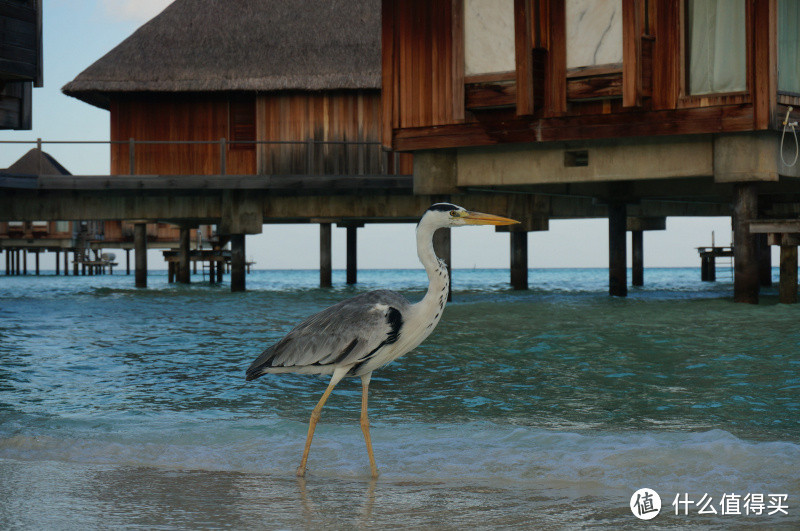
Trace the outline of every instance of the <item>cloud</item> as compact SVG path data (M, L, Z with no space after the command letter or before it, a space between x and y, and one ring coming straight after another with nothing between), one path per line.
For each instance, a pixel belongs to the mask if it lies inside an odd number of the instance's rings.
M101 4L105 15L115 20L124 21L144 22L152 18L159 13L174 0L101 0Z

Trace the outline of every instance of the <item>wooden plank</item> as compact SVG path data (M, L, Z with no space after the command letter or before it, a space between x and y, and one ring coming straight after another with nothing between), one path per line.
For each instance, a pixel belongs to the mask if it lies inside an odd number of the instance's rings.
M748 105L684 109L672 111L640 111L620 113L541 118L516 117L498 112L485 116L481 122L434 127L400 130L395 133L395 148L401 151L423 149L431 149L486 145L508 142L530 142L576 140L637 136L652 136L747 131L752 130L753 119L752 108Z
M567 80L567 100L596 99L610 98L623 96L624 74L617 73L611 75L572 79Z
M530 0L514 0L514 28L515 36L516 86L516 115L531 115L534 111L533 76L533 71L531 7Z
M546 77L549 82L545 96L545 116L559 116L567 111L566 60L566 26L565 3L560 0L548 0L549 32L547 40L549 46L548 51L547 73Z
M681 62L680 12L682 2L676 2L672 0L653 0L651 8L655 8L655 19L653 55L653 72L652 76L653 90L652 100L654 109L674 109L677 104L679 89L680 74L679 69Z
M381 128L381 143L387 150L392 148L392 130L396 125L394 112L395 86L394 80L397 74L396 70L394 44L395 44L394 25L395 0L382 0L382 34L381 38L382 48L382 78L381 101L382 105Z
M800 234L800 220L796 219L786 219L782 220L765 220L749 221L750 232L756 234L775 234L779 233Z
M634 107L640 105L642 92L641 87L641 47L642 25L640 4L642 0L622 0L622 23L623 33L622 37L623 51L622 94L624 107Z
M466 86L465 90L466 108L471 109L499 107L506 106L508 107L517 105L518 101L517 84L481 83L483 84L471 84Z
M451 64L452 102L452 122L459 122L465 119L464 63L464 11L463 0L451 0L451 18L452 22L450 39L452 43L451 48L452 52L450 64Z
M750 6L752 14L752 46L748 48L752 59L747 63L751 66L752 78L752 89L754 112L754 125L756 129L766 129L770 127L772 113L776 106L777 76L777 9L775 0L755 0Z

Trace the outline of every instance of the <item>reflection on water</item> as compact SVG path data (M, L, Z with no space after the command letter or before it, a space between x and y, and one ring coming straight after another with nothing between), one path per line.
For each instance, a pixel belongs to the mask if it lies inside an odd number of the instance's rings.
M162 275L151 276L149 290L132 290L130 277L0 277L0 527L254 527L291 528L399 526L425 527L617 525L631 520L627 498L642 485L661 491L667 513L675 493L788 492L791 516L782 520L687 519L665 513L656 520L666 525L798 525L800 485L800 306L779 305L770 291L758 307L730 303L730 285L698 282L695 270L647 270L647 286L623 300L606 296L606 270L531 271L531 292L511 292L507 287L507 271L455 271L455 299L432 337L416 351L375 374L370 390L372 433L381 478L372 482L358 422L360 383L343 381L326 405L311 451L307 481L295 478L310 411L326 387L326 379L300 375L267 376L245 385L242 373L253 358L305 316L362 290L389 286L418 299L426 280L422 271L364 271L356 288L317 289L317 272L258 272L248 278L248 293L232 294L224 287L168 285Z

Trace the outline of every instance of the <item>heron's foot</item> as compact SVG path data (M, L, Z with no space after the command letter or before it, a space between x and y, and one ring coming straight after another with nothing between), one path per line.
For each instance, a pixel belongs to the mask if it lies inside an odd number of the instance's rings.
M305 465L300 465L296 470L296 476L302 478L305 476L306 469Z
M371 477L372 479L376 479L379 477L380 473L377 467L372 467L371 470Z

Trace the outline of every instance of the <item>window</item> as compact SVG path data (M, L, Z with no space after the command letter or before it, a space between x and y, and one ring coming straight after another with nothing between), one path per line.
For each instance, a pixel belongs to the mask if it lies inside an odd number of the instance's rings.
M569 69L622 63L623 52L622 37L622 0L567 0L565 6L567 40L566 38L567 68Z
M778 90L782 92L800 93L800 33L800 3L795 0L779 0L778 8Z
M464 0L464 32L465 76L471 75L512 71L516 69L515 57L514 10L514 0Z
M746 64L746 9L745 0L687 0L686 39L688 64L686 89L690 95L747 91Z

